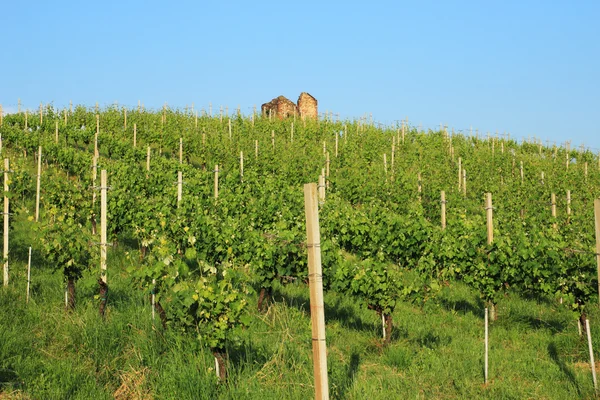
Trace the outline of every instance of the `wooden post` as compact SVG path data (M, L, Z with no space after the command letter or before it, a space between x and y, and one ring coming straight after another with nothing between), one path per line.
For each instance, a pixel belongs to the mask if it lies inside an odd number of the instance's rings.
M598 283L599 303L600 301L600 198L596 198L594 201L595 226L596 248L597 273L598 277Z
M553 228L556 229L557 227L556 219L557 215L556 208L556 198L555 193L552 193L551 196L551 210L553 221Z
M486 202L485 209L486 207L487 229L487 241L488 245L493 243L493 217L492 198L492 194L488 192L486 195Z
M323 174L321 174L320 176L319 174L318 184L319 204L323 204L325 200L325 189L326 187L325 182L325 178Z
M258 156L258 140L255 140L255 157L257 160Z
M67 111L65 108L63 114L64 124L66 128L67 125Z
M30 295L30 291L31 273L31 261L32 247L29 247L28 263L27 272L27 280L26 299L26 303L28 303Z
M335 134L335 157L338 158L338 148L339 136L337 132Z
M124 114L124 128L126 131L127 127L127 110L124 106L123 110Z
M592 372L592 375L595 392L597 392L598 388L597 387L597 381L595 365L593 350L592 338L591 336L589 320L587 318L586 321L586 330L588 342L588 346L590 359L590 364Z
M39 111L40 123L40 127L43 123L43 105L44 104L40 103Z
M101 233L100 253L101 263L101 279L106 285L107 281L107 267L106 263L107 255L107 193L108 188L107 183L107 170L101 170Z
M244 168L244 164L243 151L240 151L240 178L241 182L243 182Z
M99 127L99 116L100 115L96 114L96 129L94 143L94 156L98 156L98 145Z
M488 339L488 328L489 324L488 317L488 309L486 306L485 310L484 319L485 326L484 343L485 352L484 350L484 383L487 384L488 380L488 356L489 352Z
M327 152L326 147L326 141L323 141L323 155L326 155Z
M588 163L587 160L584 164L584 172L585 182L587 182L588 174Z
M521 184L525 183L524 182L524 174L523 161L520 161L520 170Z
M461 190L462 186L462 159L460 156L458 159L458 187L459 191Z
M319 223L317 193L317 189L314 183L304 185L305 208L307 236L308 260L308 271L310 295L310 302L312 329L312 338L315 396L315 400L325 400L329 399L327 364L327 354L325 332L324 301L323 300L323 284L321 260Z
M466 198L467 194L467 176L466 171L464 168L462 171L463 179L463 181L462 186L463 194Z
M149 173L150 169L150 163L151 149L149 145L147 147L147 156L146 169Z
M388 171L387 164L387 156L385 152L383 155L384 172L387 180L387 175Z
M4 286L8 286L9 278L9 274L8 267L9 269L8 258L9 234L9 199L8 195L9 187L8 183L9 179L8 177L9 171L9 159L5 157L4 162L4 221L3 230L4 228L3 237L3 248L4 270Z
M134 129L133 142L133 146L134 148L137 147L137 125L138 124L134 123Z
M445 191L441 191L441 224L442 230L446 229L446 203Z
M42 161L41 163L42 155L42 146L39 146L38 155L37 177L36 190L36 200L35 217L35 221L38 222L39 220L39 214L40 196L41 174L41 169Z
M59 136L58 127L58 121L59 120L55 121L55 143L58 143Z
M544 185L544 181L545 175L543 171L541 173L541 184Z
M182 197L182 183L183 185L182 176L182 171L178 171L177 191L177 204L178 208L180 203L181 203Z
M327 184L326 182L327 189L329 186L330 168L330 157L329 152L327 152L326 157L326 172L325 176L327 179Z
M195 115L195 129L197 129L198 125L198 113L196 110Z
M229 137L230 141L232 138L232 128L231 119L228 119L228 123Z
M571 213L571 190L567 190L567 214L568 218L570 217Z
M219 172L219 168L218 163L216 166L215 164L214 177L214 196L216 200L218 197L218 189L219 191L218 185L219 181L218 180Z
M179 164L182 164L183 162L183 140L180 136L179 147Z

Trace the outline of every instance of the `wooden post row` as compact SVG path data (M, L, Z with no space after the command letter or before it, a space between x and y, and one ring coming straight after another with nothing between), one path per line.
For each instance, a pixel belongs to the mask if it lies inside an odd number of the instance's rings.
M326 333L325 326L323 291L323 283L321 259L319 221L318 211L317 188L314 183L304 184L304 191L307 237L308 261L308 269L312 333L312 340L315 398L317 400L325 400L329 399L327 363Z

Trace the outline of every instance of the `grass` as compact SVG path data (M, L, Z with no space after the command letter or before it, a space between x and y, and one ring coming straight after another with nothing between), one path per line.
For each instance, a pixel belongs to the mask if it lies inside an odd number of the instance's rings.
M257 298L250 299L253 322L239 342L230 346L230 375L227 384L217 384L212 355L193 338L173 331L163 331L158 323L152 324L149 303L131 287L124 271L124 248L110 252L110 305L105 322L99 317L97 301L93 299L95 288L79 284L77 310L71 314L64 311L63 283L60 276L39 268L32 270L33 291L30 303L25 305L25 261L14 262L11 286L0 291L0 399L172 399L304 399L313 397L311 345L308 290L302 283L280 287L275 291L275 302L262 314L255 312ZM381 322L375 313L363 307L354 299L335 293L325 293L330 391L332 398L358 399L421 398L560 399L593 398L594 394L585 339L578 337L576 322L564 307L551 301L508 296L499 306L499 319L490 326L490 383L483 385L483 308L477 296L462 283L453 283L434 301L422 307L401 303L394 315L395 328L391 345L382 347ZM593 326L596 349L600 342L600 328ZM598 311L591 314L592 323L597 320Z

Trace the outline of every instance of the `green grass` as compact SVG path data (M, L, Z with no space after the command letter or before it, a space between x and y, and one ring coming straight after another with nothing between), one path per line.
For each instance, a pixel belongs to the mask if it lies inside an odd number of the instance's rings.
M68 399L172 399L304 399L313 397L311 338L308 290L302 283L276 288L274 302L263 315L256 312L256 297L249 299L253 321L239 342L230 346L229 381L219 385L214 375L214 360L210 352L190 336L161 328L152 322L148 301L132 288L126 275L124 249L118 248L109 252L110 305L104 322L98 315L98 304L94 297L96 288L82 281L78 286L76 312L64 312L64 290L61 277L35 265L32 272L33 290L30 304L25 304L25 256L12 263L11 286L0 289L0 398ZM490 383L483 385L483 308L476 294L462 283L453 283L442 291L438 298L422 307L402 303L393 315L395 328L391 345L382 347L381 322L375 313L361 306L355 299L333 293L325 294L330 392L332 398L360 399L421 398L561 399L590 398L594 396L585 340L578 336L576 322L564 307L552 301L508 296L499 304L499 318L490 326ZM26 232L15 232L13 251L25 251ZM592 325L596 348L600 343L600 326ZM593 325L600 314L593 311L591 318Z

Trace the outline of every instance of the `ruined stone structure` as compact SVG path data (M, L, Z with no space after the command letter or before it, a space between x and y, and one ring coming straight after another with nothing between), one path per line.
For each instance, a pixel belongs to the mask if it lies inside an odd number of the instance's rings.
M303 118L318 119L318 102L313 96L306 92L302 92L299 97L297 102L297 106L300 114Z
M316 99L306 92L302 92L299 96L297 104L295 104L284 96L279 96L267 103L261 105L262 116L269 116L270 112L272 116L276 116L281 119L293 116L297 114L303 118L318 119L318 103Z
M263 116L269 116L269 112L274 116L276 116L281 119L292 116L297 113L297 106L290 100L283 96L279 96L269 102L262 105L261 109Z

